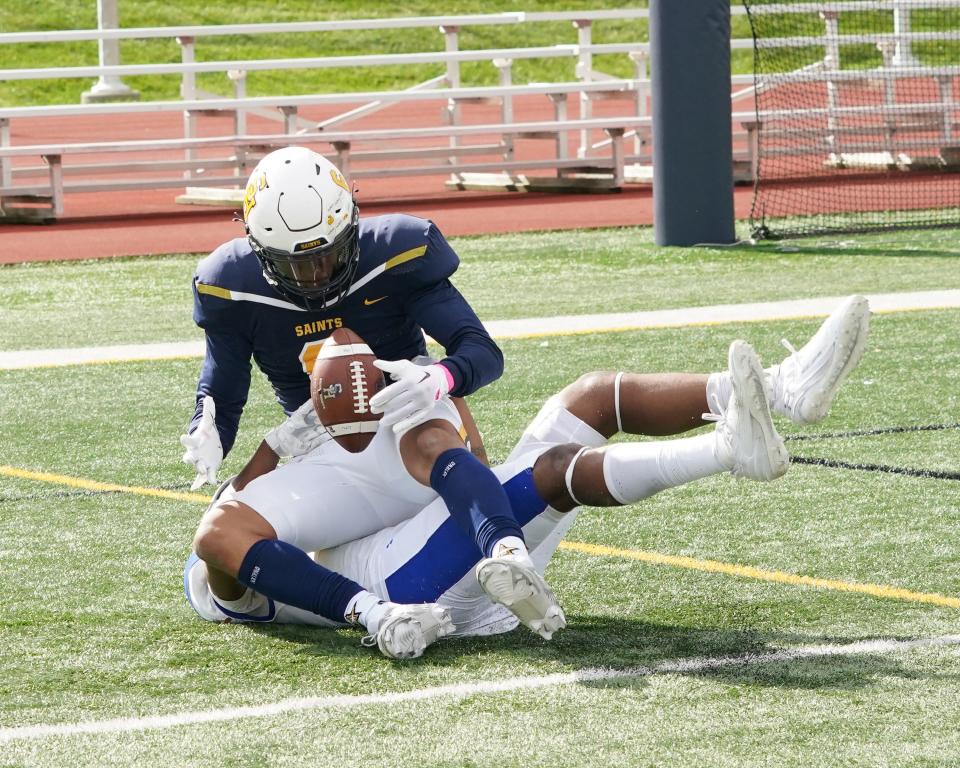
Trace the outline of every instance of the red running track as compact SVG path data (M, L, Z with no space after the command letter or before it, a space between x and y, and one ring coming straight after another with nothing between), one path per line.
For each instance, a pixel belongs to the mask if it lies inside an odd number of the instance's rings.
M244 233L231 209L178 205L173 201L183 188L133 192L67 193L64 217L56 223L41 225L0 224L0 263L209 251L224 241ZM448 237L508 232L641 225L653 224L652 192L649 187L631 186L618 193L479 193L446 190L444 175L358 180L361 215L402 212L432 219ZM89 117L66 120L26 119L11 123L12 145L145 139L182 135L182 115L172 114L113 116L109 121ZM388 109L350 124L357 129L391 126L410 128L437 123L433 110ZM527 99L515 101L516 120L533 120L553 117L547 100ZM497 106L475 105L463 121L486 125L500 120ZM517 157L549 156L553 151L550 141L517 143ZM222 117L199 122L200 135L220 135L230 132ZM748 215L752 192L750 188L736 189L736 216ZM618 100L594 104L594 116L623 113L625 102ZM248 133L277 133L276 124L250 115ZM321 110L305 110L302 115L314 121L330 116ZM144 159L140 153L125 153L126 160ZM576 99L572 100L570 118L577 117ZM37 164L33 158L18 161L17 165ZM71 162L78 163L91 159L73 155Z
M0 263L192 252L208 252L224 241L243 234L242 225L232 220L233 214L229 209L218 208L147 214L134 214L68 219L45 225L0 225ZM566 194L522 193L487 195L454 192L442 198L382 200L365 204L360 200L362 215L402 212L432 219L448 237L526 231L645 225L653 224L653 203L650 189L631 189L615 194ZM736 193L737 217L743 217L748 211L753 190L738 189Z

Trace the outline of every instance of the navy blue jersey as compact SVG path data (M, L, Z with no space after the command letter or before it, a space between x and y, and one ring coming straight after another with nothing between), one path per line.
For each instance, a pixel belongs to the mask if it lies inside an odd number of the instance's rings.
M199 263L194 280L194 319L206 334L206 352L198 384L196 411L190 430L199 422L202 398L210 394L216 403L216 422L225 454L232 447L249 390L252 358L266 375L287 415L309 399L309 375L323 340L336 328L347 327L359 334L381 360L409 359L426 352L424 332L444 347L447 355L442 361L453 377L452 395L465 396L501 376L503 369L503 355L465 299L448 280L459 264L459 258L431 221L399 214L360 219L359 231L360 259L356 277L348 295L329 309L308 312L283 298L267 283L259 261L244 237L223 244Z

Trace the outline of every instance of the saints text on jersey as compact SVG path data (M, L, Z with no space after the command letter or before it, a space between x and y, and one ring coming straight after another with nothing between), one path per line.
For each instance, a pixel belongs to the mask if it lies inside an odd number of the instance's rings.
M324 332L331 332L344 326L342 317L340 317L318 320L295 326L295 332L297 337Z

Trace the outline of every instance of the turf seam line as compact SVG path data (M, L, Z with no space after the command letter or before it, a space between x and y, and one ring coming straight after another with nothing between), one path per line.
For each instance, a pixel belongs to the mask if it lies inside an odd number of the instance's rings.
M492 680L482 680L403 691L353 695L345 694L292 698L264 704L208 710L198 710L161 715L69 723L29 725L0 728L0 743L54 737L151 731L203 724L287 715L318 710L342 710L365 706L408 704L448 697L460 699L470 696L520 692L556 686L617 680L626 681L659 675L694 675L755 665L787 663L822 658L901 653L918 649L960 645L960 634L910 640L876 639L859 641L844 645L818 645L728 656L683 658L659 663L653 666L618 669L592 667L573 672Z
M855 430L829 433L808 433L783 436L785 441L806 441L828 439L834 439L904 433L956 429L960 429L960 423L947 423L945 424L936 424L903 426L881 427L864 430Z
M960 481L960 472L945 471L906 467L901 467L870 463L854 463L822 458L812 457L790 456L791 463L861 471L878 472L895 474L926 479L947 480Z

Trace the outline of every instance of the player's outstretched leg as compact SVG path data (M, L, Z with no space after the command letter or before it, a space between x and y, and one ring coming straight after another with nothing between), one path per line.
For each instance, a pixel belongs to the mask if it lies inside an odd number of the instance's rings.
M362 644L367 647L377 646L382 653L389 658L400 659L408 659L420 657L428 646L454 631L454 626L447 609L432 603L411 605L405 604L388 603L375 631L362 639Z
M493 602L504 605L526 626L546 640L550 640L555 632L566 627L566 620L553 592L539 573L528 556L510 553L501 553L495 549L493 556L484 559L476 566L476 574L479 584Z
M763 481L772 480L783 475L789 467L789 456L782 439L773 425L770 410L765 372L752 346L745 341L737 340L730 345L728 358L732 392L723 416L719 419L715 434L715 452L718 461L729 469L734 476Z
M818 422L825 417L839 388L862 358L869 330L870 309L866 297L855 295L845 300L825 321L815 335L801 349L796 350L784 338L783 343L792 352L782 363L769 369L773 410L801 424Z

